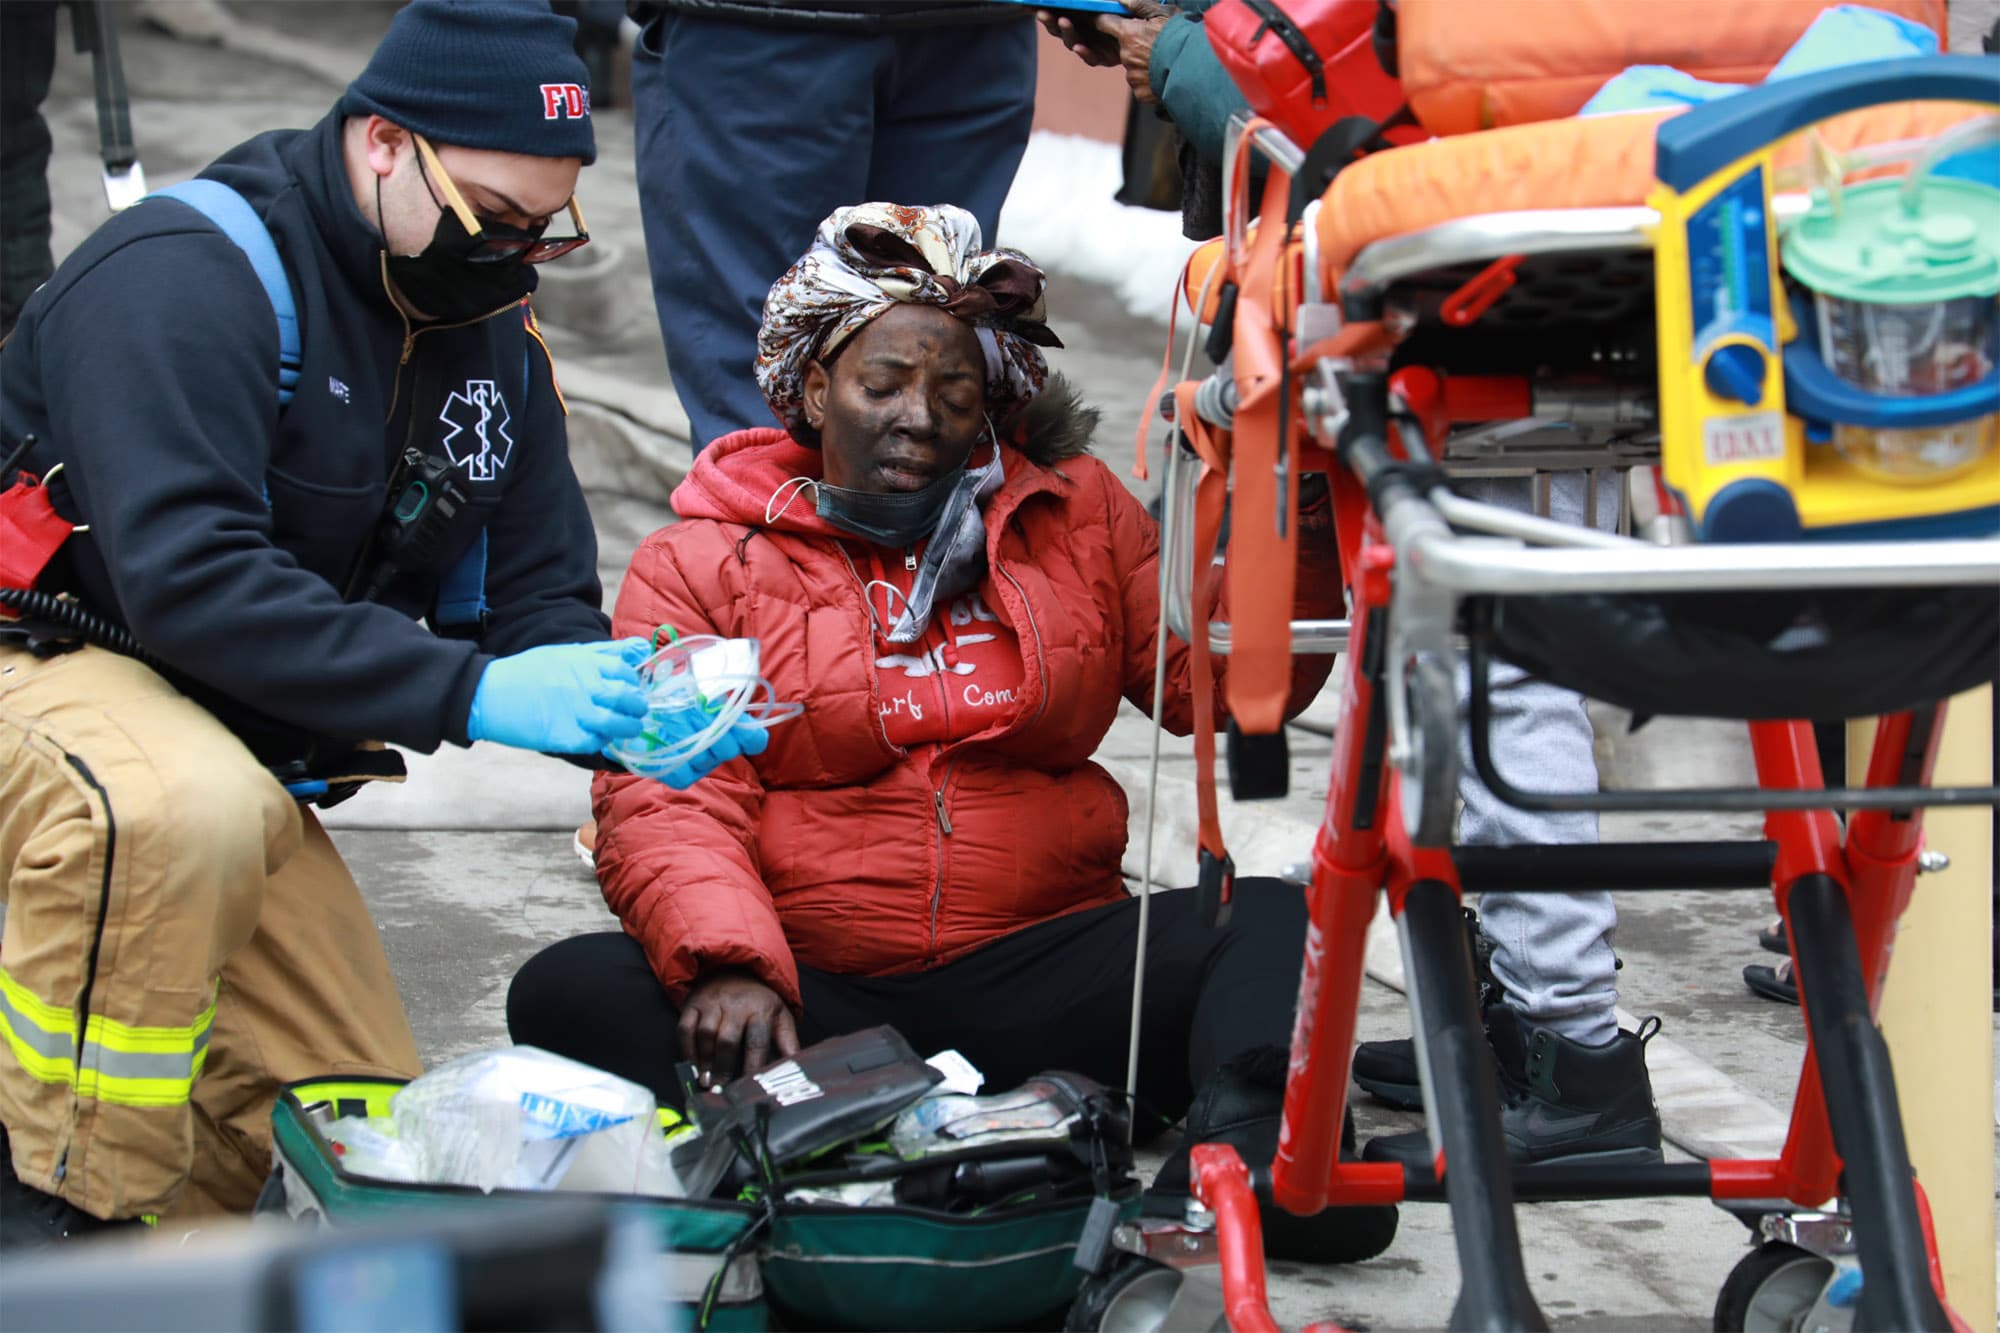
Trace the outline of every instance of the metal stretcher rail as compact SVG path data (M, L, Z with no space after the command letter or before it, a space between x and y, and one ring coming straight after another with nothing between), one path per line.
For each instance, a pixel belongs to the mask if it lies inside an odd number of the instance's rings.
M1660 216L1653 208L1638 205L1588 208L1526 210L1473 215L1371 243L1358 253L1340 282L1343 294L1351 296L1379 293L1394 282L1436 269L1510 255L1536 255L1587 252L1652 250ZM1773 196L1772 211L1780 222L1805 214L1811 199L1799 193Z
M1223 176L1225 182L1235 179L1233 169L1237 155L1242 151L1246 137L1252 141L1257 151L1287 176L1295 178L1304 164L1305 152L1289 138L1273 126L1264 123L1248 129L1241 111L1233 113L1225 145L1225 164Z
M1341 282L1342 293L1351 296L1380 291L1399 279L1465 262L1511 255L1534 255L1580 251L1650 250L1653 232L1659 220L1656 210L1641 206L1532 210L1477 215L1454 220L1369 244L1355 258Z
M1906 543L1778 543L1665 547L1503 511L1440 492L1393 506L1383 518L1411 576L1428 587L1457 594L1552 595L1599 592L1701 592L1827 588L2000 585L2000 541L1969 539ZM1189 640L1194 624L1192 567L1186 545L1193 528L1192 461L1177 442L1169 447L1163 496L1167 512L1161 558L1167 562L1166 621L1171 632ZM1350 628L1348 620L1294 620L1291 627L1295 654L1336 653L1345 650ZM1229 624L1209 623L1210 651L1227 655L1233 642ZM1449 524L1498 530L1503 536L1460 535Z
M1194 621L1191 554L1187 546L1193 531L1194 459L1176 437L1169 439L1162 492L1163 510L1161 559L1166 562L1167 582L1163 615L1170 632L1191 643ZM1304 655L1331 655L1346 651L1351 622L1343 619L1308 619L1291 621L1292 653ZM1229 623L1213 621L1208 624L1210 652L1220 655L1230 654L1233 640Z
M1597 592L1700 592L1834 588L2000 585L2000 542L1974 539L1911 543L1799 543L1652 547L1645 543L1584 549L1528 549L1506 539L1457 536L1439 525L1397 545L1403 560L1426 584L1464 594L1559 594Z

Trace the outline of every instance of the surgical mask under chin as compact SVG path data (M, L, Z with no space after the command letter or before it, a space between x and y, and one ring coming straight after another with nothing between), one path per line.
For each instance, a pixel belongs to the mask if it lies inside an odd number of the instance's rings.
M912 492L866 492L818 481L813 484L818 515L837 528L868 541L891 547L909 547L934 532L952 495L968 473L963 465L920 489Z
M535 276L530 267L519 259L474 263L465 258L479 243L479 238L467 232L451 209L442 210L431 242L415 256L386 255L386 275L409 307L439 322L460 322L476 318L518 302L535 288Z
M807 477L794 477L781 484L766 501L765 522L774 523L807 489L816 493L816 512L830 524L853 535L887 546L908 547L928 536L933 537L916 569L902 613L885 629L870 606L869 614L879 632L891 643L906 644L919 640L928 628L934 606L978 586L986 571L986 535L982 507L1004 482L1002 452L996 447L989 462L976 468L959 467L919 491L902 493L859 492Z
M1000 487L1004 479L1001 455L996 449L990 462L978 468L961 469L951 492L946 498L934 526L933 536L916 570L901 614L881 633L892 644L916 643L927 632L935 606L977 587L987 571L986 532L982 506Z

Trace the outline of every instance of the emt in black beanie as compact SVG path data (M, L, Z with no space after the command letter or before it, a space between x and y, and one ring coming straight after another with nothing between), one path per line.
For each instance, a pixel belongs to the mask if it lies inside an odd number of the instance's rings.
M590 518L567 456L563 404L527 302L537 268L587 240L573 191L594 150L585 72L573 49L573 26L538 1L418 0L400 12L368 67L317 127L259 134L201 172L207 199L148 199L108 220L31 297L0 357L0 476L30 473L54 514L52 556L32 562L11 542L0 569L24 615L0 612L0 900L7 908L0 1015L0 1243L43 1242L145 1218L248 1209L270 1170L270 1110L281 1085L331 1076L414 1077L421 1063L377 934L353 879L311 810L386 772L379 740L421 751L485 740L598 764L606 745L641 728L643 639L608 643ZM762 737L725 738L670 780L689 781ZM281 367L281 304L296 307L296 363Z
M533 0L419 0L400 11L368 66L349 88L337 108L346 118L342 153L356 203L387 241L386 278L399 305L414 318L458 323L523 298L535 287L531 264L565 252L586 238L572 196L580 168L595 160L587 77L571 45L576 25ZM548 238L564 221L573 224L567 237Z

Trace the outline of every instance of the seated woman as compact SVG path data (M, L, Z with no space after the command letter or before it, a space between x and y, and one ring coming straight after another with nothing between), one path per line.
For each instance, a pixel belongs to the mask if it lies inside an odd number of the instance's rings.
M1128 802L1116 781L1091 761L1123 699L1150 710L1159 619L1157 525L1086 447L1096 417L1047 375L1042 272L1013 251L981 251L978 225L964 210L869 204L836 211L766 303L755 374L783 429L746 429L710 443L673 499L682 522L651 535L636 553L614 610L618 635L676 631L756 638L777 699L804 701L804 717L772 731L763 754L728 762L685 792L616 774L594 780L598 875L626 931L575 938L544 951L515 978L507 1006L512 1036L621 1074L678 1103L673 1064L686 1057L717 1078L760 1068L807 1043L887 1022L924 1053L956 1047L1001 1091L1045 1069L1073 1069L1115 1087L1124 1084L1138 904L1121 882ZM1296 886L1241 879L1228 926L1206 929L1188 892L1155 897L1148 944L1140 1102L1199 1138L1228 1139L1260 1167L1273 1157L1307 914ZM1271 1252L1321 1260L1368 1258L1390 1243L1396 1214L1392 1206L1272 1219ZM1330 616L1340 595L1324 488L1301 515L1300 615ZM1171 642L1163 720L1182 735L1193 727L1188 647ZM1315 693L1330 667L1323 657L1297 666L1291 712ZM1169 1163L1155 1191L1186 1191L1185 1156Z

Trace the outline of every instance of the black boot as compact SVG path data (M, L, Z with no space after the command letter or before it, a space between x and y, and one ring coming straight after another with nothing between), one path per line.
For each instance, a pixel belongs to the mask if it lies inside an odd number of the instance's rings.
M1252 1169L1267 1168L1276 1155L1288 1054L1281 1048L1265 1046L1228 1062L1198 1092L1184 1124L1186 1143L1218 1142L1233 1145ZM1299 1217L1260 1199L1265 1252L1270 1258L1301 1262L1359 1262L1387 1250L1396 1232L1399 1217L1395 1205L1334 1207L1310 1217ZM1190 1166L1185 1148L1167 1159L1146 1195L1146 1212L1156 1215L1182 1216L1190 1190ZM1354 1160L1355 1134L1351 1111L1342 1126L1342 1160Z
M1407 1038L1360 1043L1355 1050L1351 1066L1353 1081L1376 1100L1397 1109L1419 1111L1423 1108L1420 1080L1413 1040ZM1479 1005L1482 1015L1500 1000L1501 991L1490 965L1494 945L1481 933L1477 912L1470 907L1462 909L1473 962Z
M1487 1032L1500 1068L1503 1101L1502 1128L1510 1161L1521 1163L1651 1164L1661 1162L1661 1129L1644 1060L1644 1045L1658 1030L1658 1019L1648 1019L1636 1033L1621 1031L1607 1044L1589 1047L1529 1022L1506 1005L1495 1005L1487 1013ZM1374 1138L1363 1152L1364 1160L1428 1165L1432 1155L1427 1131Z
M60 1198L21 1183L13 1167L11 1146L4 1126L0 1126L0 1249L35 1248L97 1233L136 1228L146 1224L140 1219L103 1220L86 1213Z

